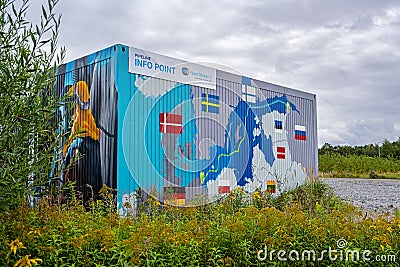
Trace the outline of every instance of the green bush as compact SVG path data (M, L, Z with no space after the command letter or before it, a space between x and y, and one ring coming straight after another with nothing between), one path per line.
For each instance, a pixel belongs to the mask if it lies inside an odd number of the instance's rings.
M47 7L43 7L39 25L33 25L26 20L26 15L29 5L29 0L17 1L22 5L18 8L15 4L16 1L5 0L0 0L0 137L0 163L1 167L0 178L0 212L9 212L27 199L33 188L37 188L47 182L50 171L52 158L57 142L57 135L54 131L55 127L51 124L53 112L57 104L50 93L54 81L56 64L62 59L63 52L56 57L58 27L61 19L55 15L54 10L58 0L49 0Z

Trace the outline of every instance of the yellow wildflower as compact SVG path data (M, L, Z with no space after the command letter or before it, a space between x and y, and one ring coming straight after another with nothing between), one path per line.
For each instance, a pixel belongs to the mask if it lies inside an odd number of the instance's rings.
M17 262L14 265L14 267L30 266L40 264L38 263L43 263L43 260L39 258L30 259L28 258L32 255L26 255L26 256L22 258Z
M282 226L278 226L276 230L276 232L283 233L284 231Z
M31 228L31 232L30 230L28 234L32 234L36 235L36 234L40 236L41 236L41 234L40 229L34 229L36 230L32 229Z
M256 199L261 199L261 196L259 192L257 191L255 191L252 195L253 198Z
M26 249L26 247L22 245L24 244L18 240L20 239L16 239L10 243L10 249L13 253L15 256L17 249Z

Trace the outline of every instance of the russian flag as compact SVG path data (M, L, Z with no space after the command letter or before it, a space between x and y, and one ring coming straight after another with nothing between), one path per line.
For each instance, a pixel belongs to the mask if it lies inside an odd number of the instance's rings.
M305 126L297 125L295 125L295 138L296 140L300 140L305 141L307 139L306 134L306 130Z

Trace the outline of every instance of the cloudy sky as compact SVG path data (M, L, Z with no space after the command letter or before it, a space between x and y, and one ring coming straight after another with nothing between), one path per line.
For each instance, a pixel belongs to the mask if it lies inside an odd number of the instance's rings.
M318 103L318 124L319 146L325 143L357 145L382 142L385 138L391 141L397 140L400 135L400 2L396 0L273 0L213 1L209 0L195 1L172 0L168 1L130 0L111 1L107 0L86 1L64 0L57 8L63 15L59 44L66 47L68 61L114 44L120 43L190 61L202 61L223 64L251 77L316 94ZM31 5L30 16L36 17L40 10L40 0L35 0Z

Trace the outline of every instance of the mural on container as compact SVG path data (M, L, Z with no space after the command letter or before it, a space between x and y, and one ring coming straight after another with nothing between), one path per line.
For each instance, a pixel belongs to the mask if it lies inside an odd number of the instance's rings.
M64 134L61 154L55 156L59 158L60 166L54 166L62 169L61 182L74 181L77 189L82 195L82 200L86 203L98 194L99 190L103 184L112 185L116 175L112 169L116 169L115 160L106 159L111 155L115 158L115 146L116 129L115 125L116 115L115 109L117 102L116 92L109 82L110 78L110 62L106 59L109 52L103 51L61 66L58 71L55 93L65 102L57 112L59 131Z
M251 79L243 77L243 83L229 88L217 85L215 90L168 81L152 77L132 74L134 91L125 116L122 137L124 156L130 172L135 182L147 192L151 193L161 201L182 206L198 205L213 200L238 186L251 193L257 188L276 194L302 183L308 177L305 168L299 163L292 159L289 141L307 142L307 132L306 125L292 125L288 128L287 117L291 116L301 122L301 113L286 95L267 96L267 92L251 85ZM124 209L120 206L120 212L124 215Z
M75 181L78 191L82 192L84 203L93 198L103 184L118 190L118 210L121 215L132 214L139 200L150 194L164 203L181 206L201 205L212 201L238 187L250 193L257 189L277 194L303 183L316 163L315 150L307 154L307 149L315 149L316 127L312 124L315 101L309 94L287 90L282 87L219 71L206 67L120 45L116 45L58 67L55 95L68 96L71 101L63 104L57 112L60 132L66 134L59 151L55 153L54 170L62 169L60 182ZM74 157L79 157L69 169L65 169Z

